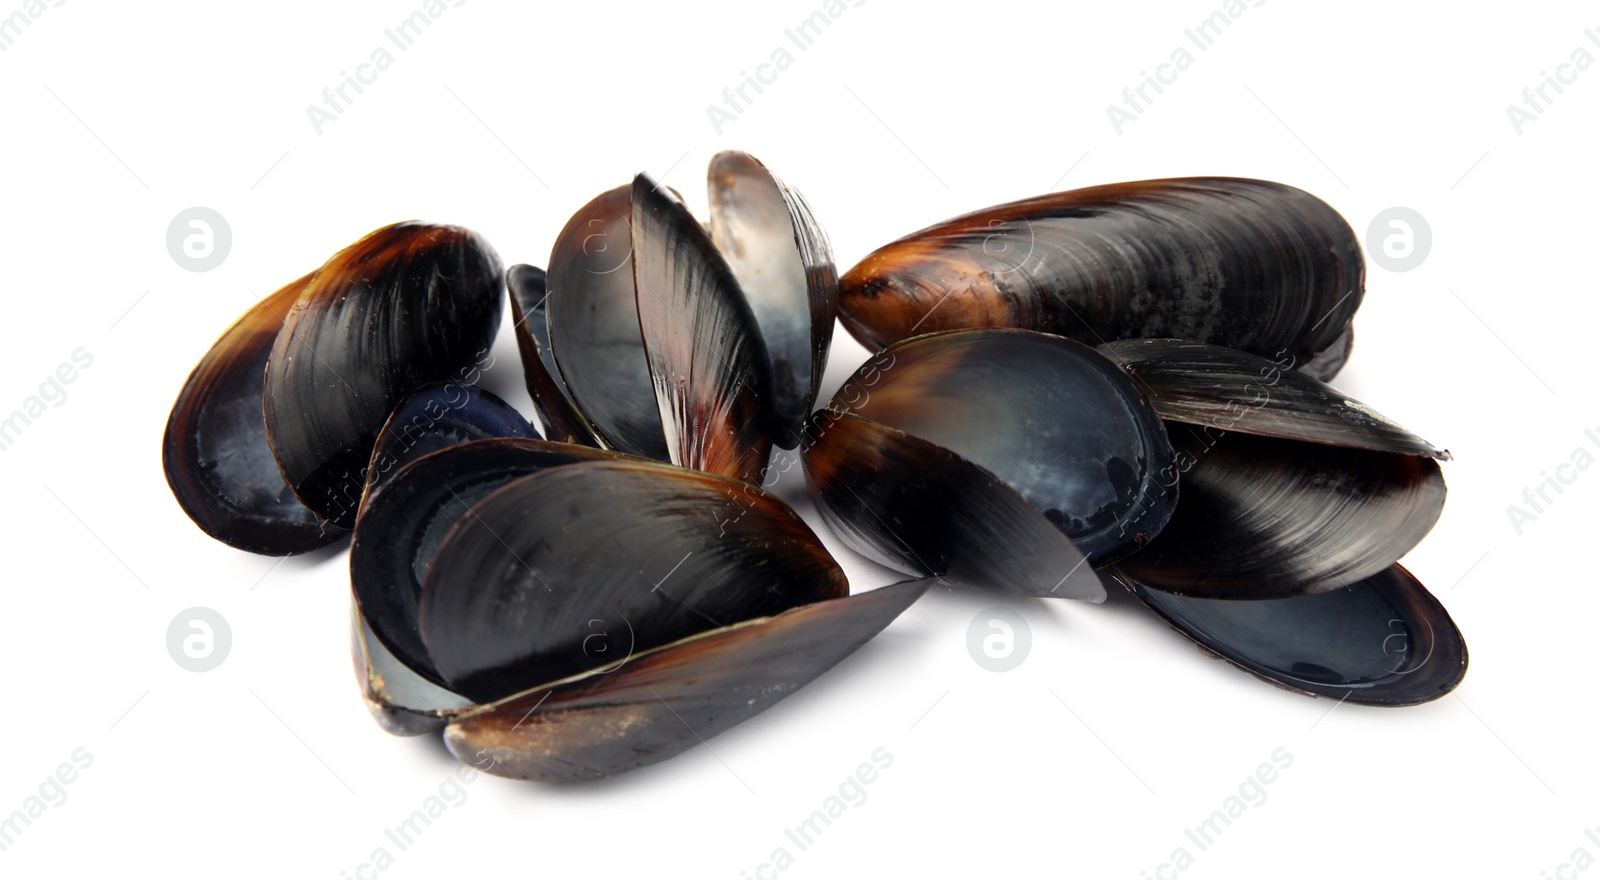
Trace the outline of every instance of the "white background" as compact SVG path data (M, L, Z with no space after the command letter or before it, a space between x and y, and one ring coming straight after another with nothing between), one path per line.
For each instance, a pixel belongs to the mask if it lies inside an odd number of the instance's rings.
M817 3L461 5L446 12L320 135L305 113L419 4L68 3L44 12L1 56L0 220L5 284L0 412L10 412L80 346L94 362L0 458L5 488L5 756L0 762L0 815L18 807L79 746L94 762L0 857L5 877L106 876L146 862L174 875L353 877L380 844L395 857L386 877L452 877L497 866L507 876L993 876L1015 870L1073 876L1600 876L1568 864L1600 819L1593 737L1597 468L1583 473L1517 534L1506 510L1600 430L1595 403L1595 139L1600 67L1586 71L1518 134L1504 109L1581 46L1600 15L1579 2L1471 8L1359 2L1252 6L1120 135L1105 112L1219 6L1211 0L1136 4L859 4L802 53L784 37ZM842 270L885 241L957 213L1058 188L1191 173L1262 177L1302 186L1331 202L1363 236L1376 213L1397 204L1421 211L1433 230L1432 254L1406 274L1372 267L1344 389L1454 453L1444 518L1405 562L1444 600L1470 642L1472 669L1457 694L1418 709L1374 710L1288 694L1211 660L1120 596L1104 606L935 592L825 678L750 722L668 763L596 784L553 787L483 777L403 853L384 838L458 766L434 740L390 738L367 718L349 668L344 550L276 563L209 541L181 514L160 472L160 436L177 389L212 340L257 299L378 225L414 217L474 227L510 262L544 263L559 227L588 198L646 169L680 190L703 217L705 162L722 148L748 149L806 194L830 234ZM233 627L232 655L209 674L180 670L164 646L168 622L195 604L216 609ZM194 204L221 211L235 239L226 262L204 275L178 267L164 246L168 222ZM967 655L968 623L997 603L1031 622L1032 652L1015 672L987 673ZM804 852L785 836L881 746L894 763ZM1294 763L1204 852L1185 836L1281 746ZM715 131L705 109L782 46L796 59L736 120ZM529 412L513 344L503 331L487 385ZM895 580L828 539L860 590ZM841 332L829 390L866 355ZM1160 867L1182 845L1195 859L1184 871ZM763 866L780 845L795 858L783 872Z

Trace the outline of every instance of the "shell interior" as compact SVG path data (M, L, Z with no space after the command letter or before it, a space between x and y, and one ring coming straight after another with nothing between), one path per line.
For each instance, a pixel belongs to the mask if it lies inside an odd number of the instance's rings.
M1408 705L1439 698L1461 682L1467 666L1467 650L1460 632L1441 604L1403 567L1394 565L1354 584L1314 595L1255 601L1234 601L1185 597L1150 589L1120 571L1113 574L1153 612L1203 648L1268 681L1299 692L1374 705Z
M306 507L288 486L269 445L262 415L263 375L273 343L287 314L312 277L310 273L261 300L221 336L191 373L170 413L163 442L163 466L170 488L187 515L207 534L237 549L277 556L307 552L331 543L349 533Z

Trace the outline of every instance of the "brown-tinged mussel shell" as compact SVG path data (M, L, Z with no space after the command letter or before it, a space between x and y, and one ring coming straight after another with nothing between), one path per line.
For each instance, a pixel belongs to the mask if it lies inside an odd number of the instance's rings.
M487 354L502 312L500 263L488 245L466 229L410 222L379 229L334 256L323 267L264 298L213 345L186 382L170 415L162 453L168 482L184 511L208 534L236 548L274 556L304 552L334 542L353 526L377 434L402 398L429 382L452 380L463 386L475 380L475 361Z
M1104 594L1088 565L1101 565L1133 552L1165 525L1177 501L1176 487L1161 480L1174 464L1165 431L1154 409L1124 372L1094 349L1060 337L1026 330L995 329L933 333L897 343L870 360L809 423L804 459L808 483L826 521L856 550L895 568L921 575L939 575L1027 595L1100 599Z
M762 711L822 674L871 639L925 592L930 583L916 580L893 584L856 595L807 604L770 617L743 621L637 655L619 670L568 679L460 713L445 730L445 743L455 755L493 773L528 779L585 779L652 764L690 749Z
M268 440L284 477L305 505L343 528L354 526L374 441L396 406L416 388L432 382L458 380L489 352L503 309L501 264L493 249L473 232L457 227L402 222L376 231L332 257L313 277L286 317L268 360L263 408Z
M302 553L324 546L349 533L305 507L287 485L268 444L262 412L263 375L271 348L288 312L312 278L310 273L261 300L219 338L188 377L171 411L163 440L163 467L172 493L186 514L208 535L241 550L272 555Z
M1103 185L1033 198L981 210L923 229L876 250L842 277L840 309L845 328L872 351L921 332L1010 326L1054 333L1091 345L1128 338L1174 337L1209 342L1310 366L1319 379L1333 376L1349 351L1349 324L1363 297L1364 264L1358 240L1346 221L1329 205L1300 189L1269 181L1229 178L1175 178Z
M445 728L446 742L459 758L494 774L545 780L593 778L662 761L759 712L841 661L915 601L928 584L911 581L851 597L843 574L812 531L783 501L743 481L595 448L518 438L470 441L417 458L374 489L363 508L350 558L356 599L355 648L365 699L384 729L407 735Z
M724 152L712 159L709 175L711 222L708 234L675 194L644 175L587 203L569 221L555 241L547 274L528 266L513 266L507 276L528 389L552 438L608 448L748 480L757 480L774 442L793 448L822 378L836 310L837 279L827 241L802 198L746 153Z

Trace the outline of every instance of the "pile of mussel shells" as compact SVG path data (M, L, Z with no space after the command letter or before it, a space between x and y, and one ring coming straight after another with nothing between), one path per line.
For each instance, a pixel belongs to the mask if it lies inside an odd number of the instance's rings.
M203 532L237 549L272 555L302 553L351 536L352 640L360 691L378 724L395 734L441 733L453 754L494 774L541 780L591 779L656 763L755 715L848 657L937 583L1020 596L1100 600L1117 584L1206 652L1293 691L1376 705L1414 705L1450 692L1466 672L1466 645L1444 608L1397 562L1433 528L1445 499L1440 450L1327 384L1347 359L1365 280L1362 251L1348 223L1315 196L1280 183L1224 178L1153 180L1053 194L963 215L881 247L840 278L827 239L804 199L749 154L722 152L709 165L710 223L701 225L677 194L644 175L583 205L556 238L546 269L502 263L488 243L464 228L410 222L379 229L259 302L215 343L183 386L168 422L162 456L173 496ZM856 551L910 579L857 593L810 526L764 486L774 447L799 451L808 488L828 528ZM476 384L508 303L529 393L542 429ZM836 319L874 354L817 409Z

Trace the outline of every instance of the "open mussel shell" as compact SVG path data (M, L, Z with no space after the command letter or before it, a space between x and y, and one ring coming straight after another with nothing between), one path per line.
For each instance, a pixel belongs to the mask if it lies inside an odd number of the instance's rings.
M1468 662L1466 645L1458 628L1438 600L1401 565L1392 565L1353 584L1315 595L1253 601L1231 601L1184 597L1148 588L1117 566L1106 571L1163 620L1205 650L1269 682L1298 692L1377 706L1404 706L1430 701L1451 692L1464 677Z
M262 378L273 343L293 305L313 277L308 274L263 299L221 336L191 373L171 411L163 442L163 467L171 490L187 515L207 534L235 548L261 554L282 555L306 552L326 545L349 533L306 507L290 489L273 456L262 417Z
M764 618L746 620L629 657L624 663L529 691L454 715L445 731L445 742L455 756L495 775L549 781L593 779L654 764L701 745L704 740L754 716L823 674L876 635L928 589L928 580L903 582L852 596L819 601Z
M1145 586L1194 597L1256 599L1305 595L1335 589L1379 573L1407 553L1431 530L1442 510L1447 488L1436 460L1450 455L1333 388L1277 362L1221 347L1177 340L1135 340L1108 344L1100 349L1127 370L1161 412L1177 457L1164 479L1177 484L1182 498L1170 522L1150 544L1120 564Z
M407 397L394 411L379 433L366 471L363 501L380 485L388 480L409 463L437 451L476 440L500 438L540 439L536 430L520 413L496 395L475 385L449 382L425 386Z
M827 240L802 197L747 154L726 151L713 158L708 178L712 212L709 232L694 218L677 194L645 175L593 199L570 219L556 240L546 275L533 267L514 266L508 280L528 387L553 437L756 481L774 442L793 448L822 378L837 307L837 277Z
M799 428L808 416L823 379L837 312L838 280L829 241L800 192L785 185L753 156L739 151L723 151L712 158L708 174L711 234L716 247L724 255L754 313L772 363L776 443L790 450L800 442Z
M577 212L557 238L548 271L544 331L528 330L535 343L547 336L554 370L522 349L530 383L546 394L562 390L570 396L573 419L559 406L545 407L571 430L588 429L607 448L710 472L751 479L765 463L772 444L771 369L756 321L731 270L704 229L674 194L641 173L632 184L601 195ZM547 384L538 372L552 374ZM533 322L538 312L525 312Z
M773 496L741 481L651 462L596 461L546 470L513 481L482 498L443 541L424 579L419 618L421 635L435 667L455 691L484 702L607 665L626 652L653 648L699 632L849 593L845 576L798 514Z
M927 582L906 582L849 598L843 573L802 520L778 499L745 482L590 447L508 438L470 441L416 459L374 489L362 512L351 557L357 599L351 638L363 697L379 725L402 736L444 730L451 751L486 772L528 779L587 779L641 767L670 757L763 710L835 665L882 629L926 590Z
M489 350L503 310L501 266L493 250L477 235L463 228L407 222L379 229L332 257L309 281L278 332L267 364L263 408L268 440L284 477L305 505L343 527L353 527L364 485L360 474L369 462L376 436L398 403L419 386L438 381L461 380Z
M928 334L891 346L856 372L827 407L829 411L855 415L950 451L1008 485L1077 546L1093 565L1106 563L1136 550L1167 523L1178 497L1172 484L1162 478L1173 465L1166 434L1154 409L1122 370L1091 348L1059 337L1030 331L999 329ZM825 504L840 493L828 485L828 474L853 467L819 457L861 453L859 449L829 444L826 430L806 453L807 466ZM925 479L904 466L883 474L890 481Z
M351 582L357 607L386 649L422 678L442 686L448 683L436 669L418 630L418 611L423 582L447 533L488 494L514 480L545 469L594 460L637 460L623 454L588 447L516 438L470 441L420 458L396 471L391 479L374 488L364 502L352 543L350 559Z
M1019 327L1063 335L1091 345L1126 338L1173 337L1218 343L1269 357L1290 356L1299 364L1339 343L1361 301L1364 287L1364 264L1358 239L1348 224L1332 207L1301 189L1267 181L1229 178L1179 178L1114 184L1042 196L974 212L914 233L873 252L841 278L841 316L848 331L872 350L920 332L985 327Z

